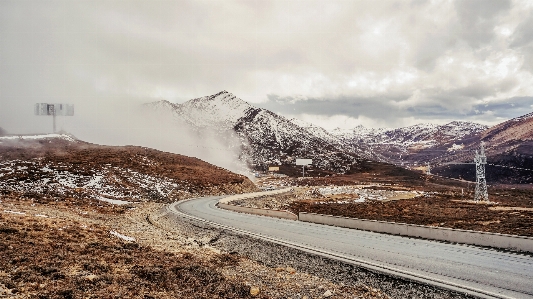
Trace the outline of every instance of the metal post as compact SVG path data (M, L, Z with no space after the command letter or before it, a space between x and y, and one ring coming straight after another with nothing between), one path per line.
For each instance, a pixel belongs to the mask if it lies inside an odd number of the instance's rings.
M54 106L53 113L53 132L55 135L56 131L56 113L55 108Z

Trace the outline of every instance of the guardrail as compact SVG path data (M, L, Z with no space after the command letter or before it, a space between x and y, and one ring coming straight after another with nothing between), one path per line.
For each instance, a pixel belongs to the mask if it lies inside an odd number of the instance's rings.
M533 238L529 237L477 231L453 229L391 222L343 217L339 216L325 215L312 213L300 212L298 216L298 220L308 222L370 231L398 235L423 238L444 241L499 248L516 250L529 252L533 252Z
M252 214L273 217L294 220L298 220L298 216L291 212L285 210L254 208L237 206L231 204L232 201L272 195L276 195L284 193L291 191L292 187L283 189L251 193L234 195L221 199L217 204L217 206L223 209L239 212Z

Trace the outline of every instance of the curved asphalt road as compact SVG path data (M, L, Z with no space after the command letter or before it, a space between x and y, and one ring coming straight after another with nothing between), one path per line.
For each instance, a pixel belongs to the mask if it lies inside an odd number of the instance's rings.
M402 276L456 290L467 290L472 294L487 298L533 298L533 256L505 252L473 246L453 244L376 233L351 229L245 214L219 209L215 205L221 197L206 197L172 204L168 208L169 212L186 214L196 219L254 236L359 265L388 273Z

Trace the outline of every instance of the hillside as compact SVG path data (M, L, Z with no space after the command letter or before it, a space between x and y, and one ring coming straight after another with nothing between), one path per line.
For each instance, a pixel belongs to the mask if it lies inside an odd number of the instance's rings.
M429 162L442 155L443 152L455 150L462 147L463 141L484 131L488 127L477 123L467 122L455 121L444 125L426 124L419 124L411 126L394 129L372 129L362 126L358 126L352 130L343 130L337 129L332 131L333 134L342 140L345 145L356 145L361 148L365 148L372 153L375 160L387 162L399 165L408 165Z
M485 142L486 153L487 157L486 178L489 183L518 184L526 184L533 183L533 112L523 116L515 118L494 126L468 139L464 139L463 146L460 151L447 153L437 160L442 165L434 169L435 173L456 178L461 177L468 180L475 180L475 170L472 165L464 164L452 164L459 162L468 163L472 163L475 151L478 149L481 141Z
M314 167L340 173L344 173L359 162L358 153L346 150L334 137L324 138L329 135L323 130L313 130L303 127L284 117L265 109L258 108L251 105L227 91L223 91L216 94L191 100L181 104L173 104L163 101L148 104L147 107L156 113L170 113L177 124L187 123L195 131L209 130L238 137L241 143L241 160L254 170L265 170L269 165L294 164L296 158L312 158ZM231 147L236 145L227 144Z
M115 147L92 144L77 140L67 135L49 135L14 137L0 137L0 193L5 194L14 194L18 196L37 198L48 201L60 198L69 198L77 200L94 199L119 204L141 201L167 202L199 195L213 194L241 193L255 190L253 183L246 178L205 162L198 159L136 146Z

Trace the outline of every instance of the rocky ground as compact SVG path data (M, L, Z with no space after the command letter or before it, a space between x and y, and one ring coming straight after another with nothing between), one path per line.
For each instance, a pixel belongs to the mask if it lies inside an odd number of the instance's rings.
M257 298L405 298L406 293L412 298L463 298L459 295L388 277L279 246L251 239L168 216L160 212L163 204L145 203L119 209L107 203L98 210L92 205L71 205L65 202L46 203L3 197L0 206L0 297L13 298Z

